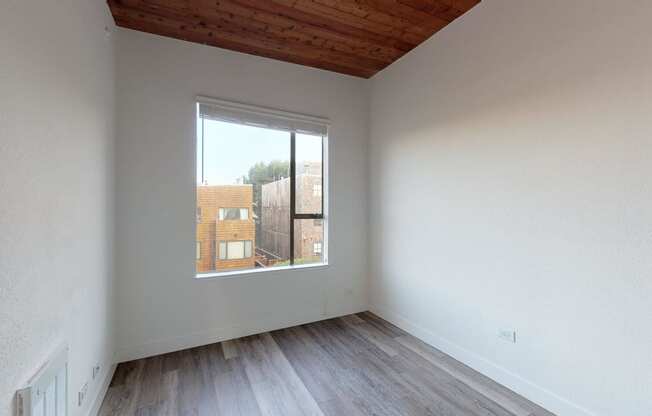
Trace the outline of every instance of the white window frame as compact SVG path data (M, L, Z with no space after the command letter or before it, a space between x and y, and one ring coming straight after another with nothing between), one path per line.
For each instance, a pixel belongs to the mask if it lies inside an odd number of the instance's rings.
M332 220L330 213L330 157L332 138L329 133L331 121L326 118L313 116L223 100L202 96L198 96L196 100L196 114L199 114L200 105L211 105L217 113L224 114L224 121L261 126L258 120L271 120L270 128L284 130L291 127L295 133L312 133L300 130L305 126L320 125L324 132L322 136L322 188L321 186L323 235L322 246L322 261L319 263L303 264L278 267L260 268L233 271L196 273L195 277L199 279L210 278L231 278L240 276L255 275L259 276L264 273L276 273L294 270L319 269L328 267L332 263L328 256L329 250L329 244L330 224ZM226 261L220 258L220 242L216 242L216 248L218 252L215 257L217 261ZM235 121L239 114L245 115L243 118L244 122ZM246 118L250 115L255 122L249 124ZM193 136L197 138L197 130ZM194 122L196 130L198 123Z
M253 257L253 240L219 240L219 247L217 257L217 261L226 261L241 260L248 259ZM242 243L242 247L243 257L229 258L229 245L235 243ZM249 245L249 250L247 250L247 245ZM249 251L249 255L247 255L247 251ZM221 248L224 247L224 250ZM224 256L222 255L224 252Z

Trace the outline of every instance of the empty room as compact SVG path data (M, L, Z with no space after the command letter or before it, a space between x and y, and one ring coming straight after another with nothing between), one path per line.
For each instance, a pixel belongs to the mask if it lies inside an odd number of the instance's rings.
M0 416L652 416L652 2L645 0L0 0Z

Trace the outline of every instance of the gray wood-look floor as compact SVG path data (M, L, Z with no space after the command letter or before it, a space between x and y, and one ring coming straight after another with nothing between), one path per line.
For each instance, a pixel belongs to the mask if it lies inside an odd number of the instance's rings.
M204 415L273 416L317 415L358 416L371 415L386 416L548 416L552 414L376 316L367 312L162 355L119 364L100 410L100 415L177 416Z

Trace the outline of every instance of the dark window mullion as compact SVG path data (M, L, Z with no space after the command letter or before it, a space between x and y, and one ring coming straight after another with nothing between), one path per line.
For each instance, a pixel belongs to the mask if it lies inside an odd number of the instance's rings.
M323 219L323 214L319 214L315 213L316 214L302 213L295 213L294 218L295 219Z
M325 193L324 186L324 138L322 135L321 140L321 145L322 143L321 150L321 190L320 194L321 202L321 211L322 217L323 219L324 207L324 195Z
M294 265L294 223L296 215L296 188L296 162L295 158L296 154L296 141L295 132L291 132L290 163L290 231L289 229L290 237L290 265Z

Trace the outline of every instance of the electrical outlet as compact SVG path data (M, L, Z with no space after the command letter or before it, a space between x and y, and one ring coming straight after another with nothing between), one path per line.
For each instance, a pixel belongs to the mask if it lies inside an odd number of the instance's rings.
M516 331L511 329L500 329L498 333L498 337L503 340L512 343L516 343Z
M94 366L92 372L92 379L95 380L95 379L100 372L101 367L100 367L99 363L98 365Z
M81 388L78 393L78 407L81 407L83 403L87 393L88 387L88 383L84 383L84 384Z

